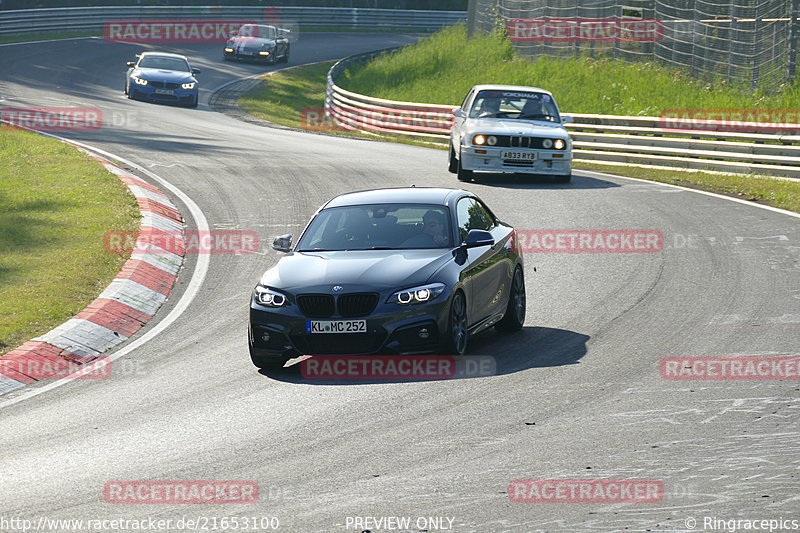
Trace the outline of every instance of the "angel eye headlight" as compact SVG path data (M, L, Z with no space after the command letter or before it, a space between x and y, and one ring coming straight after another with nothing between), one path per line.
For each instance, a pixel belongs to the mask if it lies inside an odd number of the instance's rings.
M484 145L486 142L486 138L483 134L478 134L473 137L473 143L476 145Z
M184 89L192 89L195 87L196 83L192 82L190 83L185 83L180 86Z
M403 305L411 305L425 303L433 300L443 293L446 287L443 283L434 283L428 285L411 288L398 291L391 295L388 300L389 303L395 303Z
M257 302L262 305L269 307L281 307L287 304L287 300L286 296L276 291L260 285L255 288L255 297Z
M557 139L554 143L554 148L558 150L562 150L566 148L566 143L565 141L561 139Z
M133 79L136 84L140 85L145 86L148 84L148 80L134 76Z
M546 149L550 149L553 145L553 141L550 139L543 139L542 144L543 148Z

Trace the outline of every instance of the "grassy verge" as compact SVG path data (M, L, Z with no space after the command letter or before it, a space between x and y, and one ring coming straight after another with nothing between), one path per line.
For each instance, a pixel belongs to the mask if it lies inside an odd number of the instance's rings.
M20 34L0 36L0 44L46 40L68 39L69 38L102 36L102 33L95 30L93 31L82 31L60 32L47 32Z
M779 109L795 109L800 106L800 83L787 87L779 94L753 93L746 87L733 86L722 80L716 82L696 80L682 72L651 62L632 64L607 58L562 58L542 57L533 61L514 56L510 41L501 34L478 36L467 40L465 26L457 25L446 29L394 53L377 58L366 65L356 65L345 71L337 83L344 88L359 93L388 99L454 105L459 105L472 86L481 83L500 83L543 87L553 93L564 112L626 115L659 116L664 109L721 109L725 108L742 109L762 108Z
M117 274L128 257L105 252L102 235L109 230L137 230L139 225L139 211L135 200L121 181L91 158L70 146L46 137L0 126L0 214L0 354L8 352L26 341L55 327L81 310L99 294Z

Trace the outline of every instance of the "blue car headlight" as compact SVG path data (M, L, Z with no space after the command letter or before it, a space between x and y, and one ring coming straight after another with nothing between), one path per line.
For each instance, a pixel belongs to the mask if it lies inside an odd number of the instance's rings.
M288 300L285 295L273 289L268 288L259 284L254 291L256 301L260 304L268 307L272 307L276 308L288 305Z
M387 301L387 303L394 303L402 305L412 305L424 303L432 301L442 294L447 287L441 283L433 283L425 285L401 290L392 294Z
M134 81L137 85L147 86L146 85L148 84L148 80L134 76L132 77Z
M196 82L191 82L189 83L184 83L181 85L182 89L194 89L196 85Z

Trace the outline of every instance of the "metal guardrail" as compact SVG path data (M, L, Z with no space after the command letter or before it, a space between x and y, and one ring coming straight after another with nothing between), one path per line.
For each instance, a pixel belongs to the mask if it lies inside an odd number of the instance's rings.
M0 11L0 34L23 34L54 31L102 31L105 22L111 20L149 20L158 19L181 20L204 20L244 19L283 25L295 25L300 28L333 29L412 31L435 31L447 26L466 20L466 11L435 11L388 9L309 7L277 6L267 8L252 6L118 6L107 7L58 8Z
M620 116L585 114L571 114L576 122L567 124L573 143L573 160L605 164L618 164L660 168L665 167L796 177L800 177L800 136L775 133L760 133L756 127L752 131L734 132L713 130L714 123L704 130L662 127L669 120L659 117ZM337 77L348 66L386 51L345 58L335 64L328 73L324 111L337 126L373 134L392 134L422 137L439 144L447 145L455 106L393 101L363 95L343 89L336 84ZM792 125L792 129L800 130L800 125Z

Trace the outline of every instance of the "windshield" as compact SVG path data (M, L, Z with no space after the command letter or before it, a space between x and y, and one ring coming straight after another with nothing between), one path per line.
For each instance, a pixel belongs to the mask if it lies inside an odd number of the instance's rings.
M276 28L272 26L244 25L239 30L237 33L238 36L247 37L255 37L265 39L272 39L276 38Z
M440 205L412 204L376 204L331 208L321 211L312 221L298 243L297 251L331 251L350 250L452 248L452 233L448 208Z
M187 72L189 72L190 68L188 64L185 60L179 58L165 57L157 57L145 56L140 61L138 65L139 68L149 68Z
M551 96L543 93L520 91L483 90L477 94L469 114L470 118L505 118L527 120L541 120L561 123L558 110Z

